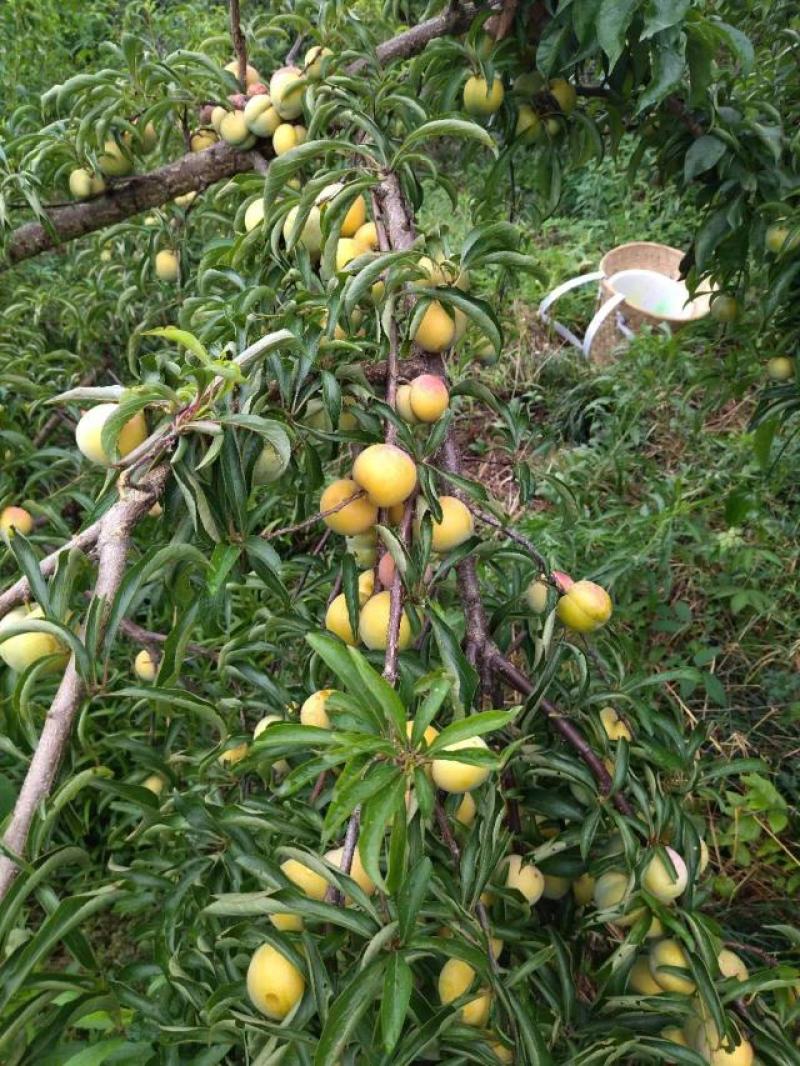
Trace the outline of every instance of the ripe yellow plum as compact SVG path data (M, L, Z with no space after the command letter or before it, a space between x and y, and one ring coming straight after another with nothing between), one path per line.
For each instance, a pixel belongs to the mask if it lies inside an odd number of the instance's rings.
M75 431L76 445L83 455L92 462L102 465L110 465L111 459L102 447L101 436L106 421L116 412L118 405L113 403L106 403L91 408L80 418ZM143 412L137 412L123 427L117 440L117 448L120 456L124 457L144 442L147 436L147 426Z
M394 444L374 444L363 450L357 457L354 463L352 473L353 480L367 492L370 502L378 507L389 508L402 503L411 495L417 485L417 472L415 463L409 454Z
M446 791L456 793L468 792L480 786L488 777L491 770L486 766L446 759L434 758L432 765L432 778L437 787ZM447 752L463 751L470 749L488 750L488 746L481 736L472 736L447 745L443 750Z
M323 514L333 508L343 504L340 509L324 516L323 521L334 532L350 536L363 533L376 524L378 516L378 506L367 497L362 495L348 503L343 502L365 491L355 480L344 478L332 483L324 490L320 499L320 510Z
M218 136L215 129L201 128L192 133L190 140L190 150L194 153L203 151L211 147L218 142ZM219 119L220 126L222 119L222 115ZM225 115L230 114L226 110Z
M454 818L462 825L468 828L474 823L477 812L477 806L470 792L465 792L455 812Z
M681 856L671 848L665 848L676 873L671 873L665 860L656 852L644 868L642 875L642 887L662 903L668 903L676 899L685 891L688 881L688 871L685 863Z
M249 746L245 741L239 744L225 750L220 754L217 760L218 764L226 768L231 768L243 760L248 755Z
M142 782L142 786L158 796L163 792L166 782L164 778L159 774L151 774Z
M272 137L272 142L273 150L276 156L281 156L297 146L297 138L295 127L288 123L283 122L275 130Z
M303 72L307 79L316 81L321 79L322 73L323 60L333 54L332 50L326 47L316 45L307 50L304 57Z
M279 1021L284 1019L302 998L305 990L305 980L299 969L280 952L270 944L263 944L252 956L247 973L247 989L249 997L254 1006L268 1018Z
M133 162L114 139L109 139L104 142L103 152L98 156L97 164L101 172L107 177L124 177L131 173L133 166Z
M410 401L410 396L411 388L410 384L401 384L397 389L395 400L396 411L402 419L410 424L416 424L417 420L412 409Z
M72 196L81 200L98 195L105 191L106 186L102 177L84 168L76 168L69 173L69 189Z
M155 273L158 279L166 283L174 283L179 278L179 257L175 251L167 249L162 249L156 253L154 264Z
M286 66L275 71L270 79L269 88L269 95L273 105L284 120L298 118L302 111L303 77L302 72L295 66Z
M455 338L455 323L439 301L430 301L413 335L413 340L424 350L430 353L439 353L451 347Z
M158 671L158 658L154 656L152 652L147 649L142 649L136 656L134 662L134 671L137 678L142 681L146 682L150 682L154 681Z
M365 252L377 250L379 245L377 229L375 223L370 221L362 224L353 235L353 239L358 246L360 252Z
M542 134L542 125L540 117L533 107L527 104L519 105L517 121L515 129L516 136L523 139L528 142L539 140Z
M557 615L561 622L568 628L581 633L590 633L604 625L612 614L612 603L607 591L595 583L588 580L581 580L573 583L559 600L557 606Z
M461 959L451 958L445 964L440 973L438 981L438 990L440 1001L443 1005L447 1005L460 997L470 989L476 975L474 969ZM488 1021L491 1004L491 992L487 989L482 989L477 996L461 1008L461 1019L464 1024L477 1027L484 1027Z
M649 954L649 964L651 973L654 979L664 990L685 995L692 995L696 989L695 981L687 974L686 976L676 973L668 972L665 967L685 970L689 971L689 962L688 957L682 946L674 939L668 938L656 942L651 948Z
M438 420L448 408L449 402L449 392L445 383L440 377L432 374L422 374L414 378L410 383L409 402L413 413L418 422L432 423Z
M443 553L449 551L465 542L474 532L474 521L471 511L461 500L451 496L441 496L438 501L442 511L442 518L440 522L434 520L432 526L432 550L439 553Z
M325 625L326 629L342 639L346 644L354 646L358 643L358 637L351 627L345 595L341 593L332 600L327 609L325 619Z
M233 146L238 146L244 143L251 134L243 111L236 110L226 113L220 123L219 133L222 140Z
M337 272L344 270L347 265L362 252L354 239L346 237L342 237L337 241L335 261Z
M350 870L348 874L367 895L373 894L376 886L364 867L357 847L353 856ZM343 866L344 848L338 847L325 853L324 858L337 869L342 870Z
M13 671L21 673L34 663L45 657L63 652L63 646L56 636L49 633L29 632L11 637L0 642L0 658ZM44 610L36 603L26 606L21 606L13 609L0 620L0 636L11 627L22 625L29 621L36 621L44 618Z
M664 990L654 979L651 973L647 956L643 955L635 960L628 977L628 985L631 990L641 995L651 996L663 994Z
M329 883L324 877L297 859L288 859L280 864L280 868L284 875L301 891L310 898L316 901L323 901L327 891Z
M321 219L319 210L316 206L312 206L301 231L298 244L304 245L313 259L319 258L322 246ZM298 214L299 208L296 206L291 209L284 220L283 229L284 240L288 244L292 234Z
M563 78L556 78L549 83L548 90L551 95L555 98L561 111L566 115L570 115L576 106L577 98L577 92L575 86Z
M545 883L544 875L535 865L526 863L521 855L513 854L507 858L506 887L519 891L530 905L537 903L544 893Z
M767 374L772 380L779 381L784 381L789 380L794 376L795 368L794 360L786 356L776 356L769 359L767 363Z
M608 738L613 741L624 739L630 742L632 739L632 735L627 725L619 716L615 709L610 706L600 709L599 716L602 724Z
M547 583L539 579L534 579L527 587L525 594L526 601L531 610L538 614L544 613L547 610L549 590Z
M245 74L245 88L261 82L261 76L255 67L246 63ZM239 75L239 63L236 58L226 65L224 69L238 79Z
M328 700L333 691L332 689L323 689L314 693L305 700L300 711L300 721L302 725L328 729L331 724L325 708Z
M749 977L749 972L747 966L739 956L729 949L723 947L718 956L718 964L721 974L727 978L735 978L739 981L746 981Z
M244 108L243 115L247 130L256 137L263 138L271 137L282 122L281 117L267 95L258 95L250 98ZM220 119L220 133L222 133L222 126L224 119Z
M249 232L257 227L255 226L260 226L263 221L263 200L260 196L251 204L247 205L247 209L244 213L244 229Z
M27 537L32 531L34 527L33 518L26 509L15 506L7 506L0 513L0 536L7 541L16 531Z
M384 590L370 597L363 606L359 620L359 635L364 644L371 650L385 650L388 643L390 612L390 590ZM411 625L406 611L402 609L397 643L398 649L402 651L409 647L412 639Z

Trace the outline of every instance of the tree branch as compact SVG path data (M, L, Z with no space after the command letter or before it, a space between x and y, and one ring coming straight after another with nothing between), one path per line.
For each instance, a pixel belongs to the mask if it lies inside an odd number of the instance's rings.
M532 682L499 652L489 632L479 586L474 556L468 556L456 567L466 623L465 654L469 662L478 669L485 692L489 690L490 674L496 673L525 696L535 691ZM376 189L376 197L391 246L396 249L409 249L416 237L413 217L396 174L388 173ZM578 753L587 765L605 794L611 793L612 781L605 767L575 725L547 700L540 700L540 706L553 726ZM457 475L461 475L461 455L451 428L445 439L441 453L443 469ZM429 356L426 362L430 371L446 378L446 367L442 356ZM622 813L633 816L632 809L624 796L616 792L613 802ZM452 493L471 508L473 503L454 485ZM525 538L521 538L529 549L536 550Z
M247 52L245 38L241 28L239 0L229 0L229 7L231 34L234 52L237 63L239 83L242 91L246 91Z
M122 221L134 215L161 205L177 196L193 190L200 191L225 178L253 169L253 152L238 152L222 142L210 148L186 155L149 173L132 177L111 187L107 192L87 201L52 210L48 215L50 227L38 222L26 223L11 234L6 251L7 262L14 264L37 255L61 244Z
M86 692L85 681L78 675L74 655L70 659L46 718L35 750L3 839L4 847L18 857L24 854L30 827L40 806L50 793L70 737L72 724ZM112 507L100 521L97 535L98 565L94 595L102 604L102 613L97 634L98 642L105 631L111 607L123 580L133 528L163 491L169 474L167 465L153 469L138 486L128 488L123 498ZM6 856L0 856L0 901L5 896L18 872L18 865ZM85 638L85 628L80 635Z
M221 180L254 169L261 170L265 159L273 155L268 142L262 142L259 151L240 152L221 142L203 151L186 155L153 171L118 182L107 192L87 201L53 209L48 214L49 226L36 221L26 223L11 233L8 240L5 266L12 265L54 248L61 244L122 221L134 215L161 205L189 191L201 191ZM379 64L385 65L397 59L407 58L423 50L430 40L466 29L482 7L469 3L448 10L379 45L375 54ZM357 73L367 63L364 59L349 65L347 73Z

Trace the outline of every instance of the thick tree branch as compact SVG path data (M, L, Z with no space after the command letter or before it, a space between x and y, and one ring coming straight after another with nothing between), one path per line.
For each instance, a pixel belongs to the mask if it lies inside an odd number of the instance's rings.
M146 174L135 176L117 183L107 192L88 201L52 209L48 214L49 227L37 222L26 223L10 235L6 250L6 265L18 263L69 241L122 221L141 212L157 207L186 192L201 191L219 181L253 169L262 170L272 153L267 141L258 151L238 152L222 142L198 153L191 153ZM466 29L481 7L472 3L450 7L446 12L424 22L378 46L375 56L381 65L416 54L435 38ZM364 67L366 61L356 61L346 69L353 74Z
M116 184L107 192L88 201L51 210L49 214L50 228L38 222L28 222L10 235L6 253L8 262L13 264L32 257L66 242L122 221L141 212L160 206L176 196L191 191L200 191L225 178L253 169L253 152L238 152L222 142L210 148L186 155L149 173L132 177Z
M86 691L85 681L78 675L74 654L70 659L44 723L39 740L3 838L4 847L14 855L24 856L29 829L37 812L51 790L70 737L73 722ZM162 493L169 474L169 466L160 466L149 473L138 486L128 488L124 496L101 519L97 536L98 566L94 595L102 604L102 615L98 629L98 639L102 638L111 608L124 576L133 528ZM18 865L6 856L0 856L0 900L5 896L18 871Z

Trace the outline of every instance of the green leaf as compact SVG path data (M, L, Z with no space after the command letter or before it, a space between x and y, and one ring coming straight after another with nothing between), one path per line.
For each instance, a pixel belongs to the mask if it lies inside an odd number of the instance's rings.
M696 176L709 170L717 164L727 152L727 146L715 136L710 134L701 136L693 142L686 154L684 162L684 177L687 182L692 181Z
M64 1060L64 1066L100 1066L113 1054L125 1045L126 1041L124 1037L118 1037L105 1040L86 1048Z
M394 688L370 666L362 654L350 646L347 651L354 664L364 686L369 692L372 703L379 709L386 723L392 722L398 734L405 740L407 715L405 706Z
M644 25L641 35L641 39L646 39L665 29L678 25L683 21L690 6L692 0L647 0L644 10Z
M356 971L350 982L343 987L330 1009L328 1017L317 1044L313 1060L314 1066L335 1066L351 1035L366 1011L373 1002L383 979L383 974L386 961L384 957L378 957L363 970Z
M387 890L380 867L380 856L383 846L386 828L398 809L404 808L406 783L405 777L401 771L395 770L395 776L385 786L383 791L369 800L362 809L358 849L364 867L369 876L383 891Z
M498 150L493 138L487 130L473 121L452 118L432 120L418 127L406 137L390 168L395 170L398 163L412 147L432 138L437 137L449 136L475 140L487 147L497 156Z
M407 941L416 931L417 920L419 912L426 897L433 870L432 862L427 856L423 856L410 872L396 894L396 902L398 917L398 933L401 941Z
M159 336L185 348L193 354L203 366L209 366L211 359L209 353L199 340L191 332L172 326L144 331L143 335Z
M622 53L625 42L627 32L636 12L641 5L642 0L603 0L597 17L596 30L598 43L608 58L609 68L613 69Z
M392 1052L401 1035L409 1004L413 985L413 972L401 952L395 951L389 958L384 978L380 1015L381 1029L383 1048L387 1054Z
M449 725L439 733L429 746L429 753L432 755L443 750L447 746L462 740L496 731L505 728L519 713L522 707L516 707L506 711L489 711L476 713Z

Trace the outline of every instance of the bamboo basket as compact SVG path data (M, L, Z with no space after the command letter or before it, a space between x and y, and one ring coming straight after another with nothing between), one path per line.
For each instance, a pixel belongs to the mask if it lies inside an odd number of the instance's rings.
M599 362L608 362L617 347L644 326L667 327L674 332L705 316L709 312L713 289L709 289L692 299L680 275L680 266L684 253L677 249L654 242L638 241L621 245L604 254L598 271L575 278L552 291L540 306L540 315L565 339L583 350L585 356ZM598 308L582 340L564 326L550 319L548 312L554 301L569 290L592 281L598 281Z

